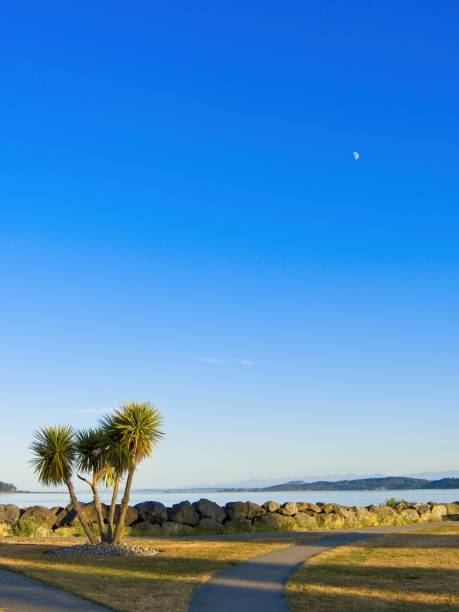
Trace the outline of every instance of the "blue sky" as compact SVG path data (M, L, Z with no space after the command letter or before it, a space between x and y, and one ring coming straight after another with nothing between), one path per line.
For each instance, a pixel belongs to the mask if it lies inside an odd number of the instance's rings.
M0 244L0 478L28 488L35 484L28 464L28 445L36 426L58 422L86 426L124 399L150 399L165 413L167 438L138 476L138 486L168 486L258 478L346 473L397 473L457 469L459 300L458 123L458 7L456 2L199 2L173 2L11 3L3 8L0 29L1 119Z

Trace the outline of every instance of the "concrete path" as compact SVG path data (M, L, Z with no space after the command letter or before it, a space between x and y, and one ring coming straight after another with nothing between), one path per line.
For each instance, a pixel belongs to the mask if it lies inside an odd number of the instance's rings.
M284 586L295 569L306 560L330 548L346 544L361 539L368 539L368 534L348 533L321 538L308 544L295 545L284 549L265 554L232 567L222 572L199 588L192 598L187 612L285 612L289 610L284 594Z
M0 612L53 612L70 610L82 612L106 612L106 608L97 605L34 580L9 571L0 569Z
M284 595L284 586L297 567L312 557L328 549L387 533L399 533L431 527L434 523L413 525L380 527L335 532L332 536L330 532L321 532L322 537L307 544L297 544L281 550L265 554L232 567L220 573L196 590L189 605L188 612L287 612L289 608ZM233 536L216 536L216 539L247 539L252 540L266 538L267 534L258 533ZM295 537L315 532L300 532L276 533L277 537Z

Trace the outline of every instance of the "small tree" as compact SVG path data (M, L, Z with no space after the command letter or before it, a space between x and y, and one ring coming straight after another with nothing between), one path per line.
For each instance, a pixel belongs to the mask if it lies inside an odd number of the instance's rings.
M140 462L151 455L154 447L158 444L164 435L160 428L163 421L162 416L159 411L148 402L144 403L134 402L126 402L117 410L103 421L105 430L110 440L119 464L126 468L127 474L125 488L118 516L112 537L112 541L115 545L120 541L127 511L134 474Z
M75 512L90 542L96 544L97 540L81 512L79 503L76 497L72 481L72 474L75 458L75 433L72 427L66 426L53 426L39 429L35 434L31 447L33 455L32 464L39 481L45 485L66 485L69 492L72 508Z
M31 447L34 457L32 461L36 473L41 483L57 485L65 483L69 491L72 506L75 510L89 541L94 544L101 542L116 544L120 542L125 521L134 474L140 462L151 455L154 447L163 437L161 429L162 417L159 411L149 403L126 402L111 414L101 418L99 428L79 431L67 426L43 428L37 431ZM89 479L77 474L79 478L91 487L97 519L100 541L96 538L82 513L73 487L72 476L75 468L89 476ZM101 482L112 489L112 496L106 526L99 491ZM123 496L118 514L116 510L116 502L122 479L126 474L126 482Z

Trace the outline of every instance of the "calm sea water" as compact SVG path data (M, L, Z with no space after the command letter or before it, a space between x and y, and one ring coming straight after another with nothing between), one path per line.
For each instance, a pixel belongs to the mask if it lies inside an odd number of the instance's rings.
M270 499L282 503L288 501L331 502L349 506L363 506L382 503L391 497L416 502L451 502L459 500L459 489L443 490L418 490L389 491L351 491L347 492L323 491L262 493L256 492L240 492L230 493L216 492L198 493L194 492L182 493L151 492L147 490L139 491L132 491L130 499L131 505L148 500L158 501L167 506L185 500L196 501L203 497L222 505L230 501L251 501L261 504ZM44 491L33 493L0 494L0 504L15 504L21 507L36 505L51 507L56 506L66 506L69 500L67 492ZM83 502L91 500L90 491L81 491L78 495L79 500ZM109 502L109 494L101 492L103 502Z

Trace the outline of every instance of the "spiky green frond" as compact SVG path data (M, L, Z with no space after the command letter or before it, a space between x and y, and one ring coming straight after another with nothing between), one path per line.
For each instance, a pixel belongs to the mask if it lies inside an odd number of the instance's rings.
M75 434L73 428L69 426L52 426L37 430L31 445L31 449L33 456L31 463L39 481L46 485L57 485L65 483L71 476L73 465L75 458Z
M164 435L161 429L163 421L161 413L152 405L148 402L125 402L113 414L103 418L103 424L113 444L116 448L122 462L128 461L129 468L135 466L141 461L152 454L154 446L158 444Z
M84 430L79 430L76 434L76 465L79 470L88 473L102 471L106 465L107 461L106 453L107 441L105 433L102 429L88 429Z

